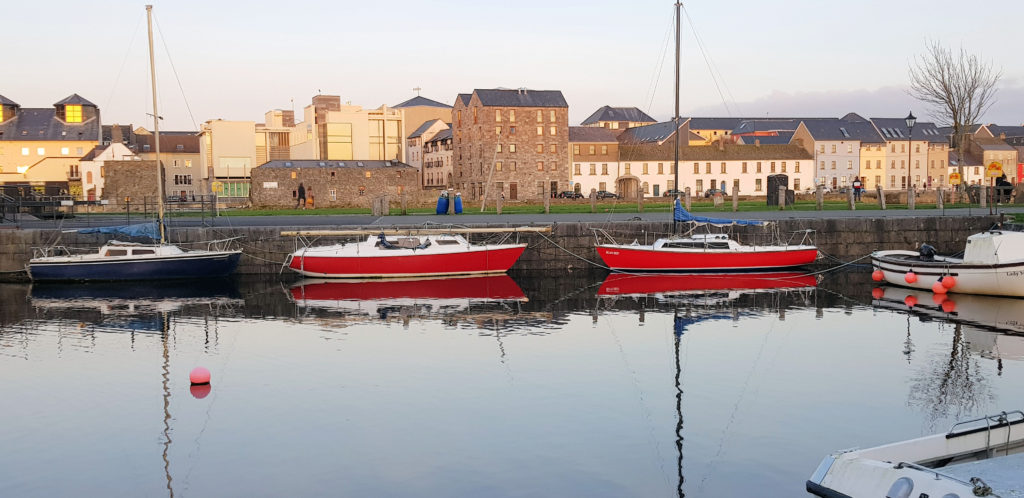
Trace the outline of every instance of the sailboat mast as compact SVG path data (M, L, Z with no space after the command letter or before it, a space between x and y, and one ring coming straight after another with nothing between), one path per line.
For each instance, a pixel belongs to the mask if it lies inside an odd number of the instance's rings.
M164 222L164 186L162 170L160 160L160 149L159 114L157 108L157 91L155 69L155 59L153 45L152 12L152 5L146 5L148 30L149 52L153 106L153 116L154 138L156 162L158 193L158 222L160 237L160 243L164 244L166 240Z
M673 118L675 138L674 143L674 185L673 187L676 191L676 199L680 198L679 191L679 154L680 141L679 126L680 113L679 106L680 64L680 9L682 5L681 1L675 2L675 40L676 44L675 57L675 93L674 118Z

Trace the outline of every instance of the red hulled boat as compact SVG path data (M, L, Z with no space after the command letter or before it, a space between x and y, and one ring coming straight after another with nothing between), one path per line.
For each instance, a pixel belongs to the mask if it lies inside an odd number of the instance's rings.
M791 272L769 272L765 273L741 273L735 274L713 273L689 274L609 274L598 290L598 296L615 296L681 293L726 290L771 290L816 287L817 281L816 276Z
M527 244L472 244L460 235L448 234L388 237L381 232L361 242L302 248L289 255L288 267L306 277L347 278L382 278L496 274L505 272L519 259Z

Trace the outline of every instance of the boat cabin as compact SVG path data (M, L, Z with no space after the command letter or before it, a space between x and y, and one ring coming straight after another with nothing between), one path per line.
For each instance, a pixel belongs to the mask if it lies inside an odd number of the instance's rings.
M734 241L730 240L727 234L698 234L686 238L674 239L663 239L656 241L653 247L655 249L730 249L737 245Z
M1001 230L991 230L986 232L975 234L968 237L964 253L963 262L967 264L996 264L1020 261L1024 254L1024 232Z

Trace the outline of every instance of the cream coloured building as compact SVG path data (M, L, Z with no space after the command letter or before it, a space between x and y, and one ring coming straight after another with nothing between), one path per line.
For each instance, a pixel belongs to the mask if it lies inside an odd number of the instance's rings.
M339 96L318 95L313 97L312 103L303 109L303 121L295 124L291 134L291 159L347 160L403 160L406 137L403 111L385 106L375 109L364 109L360 105L342 104Z

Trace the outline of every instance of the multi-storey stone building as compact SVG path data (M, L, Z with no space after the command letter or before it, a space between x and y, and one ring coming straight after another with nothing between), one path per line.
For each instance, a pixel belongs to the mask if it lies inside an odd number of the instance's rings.
M406 163L418 169L421 173L421 185L428 185L423 167L424 163L425 143L443 130L450 130L450 126L446 123L439 119L433 119L420 124L406 139Z
M558 191L568 189L570 178L568 143L569 136L568 105L560 91L532 90L477 89L471 94L460 94L453 109L453 121L452 125L454 154L453 183L466 196L475 200L486 196L492 200L502 194L509 200L536 198L546 195L555 195Z
M453 187L452 144L452 133L451 128L446 128L434 134L423 146L423 185L427 187Z

